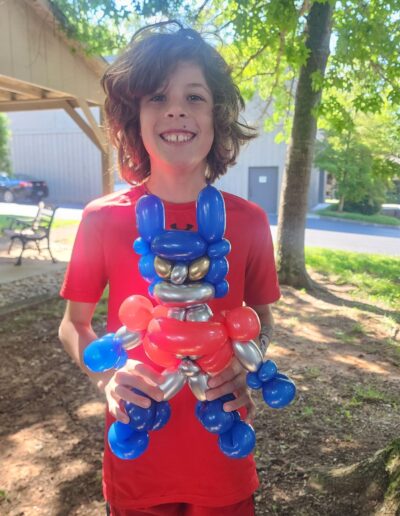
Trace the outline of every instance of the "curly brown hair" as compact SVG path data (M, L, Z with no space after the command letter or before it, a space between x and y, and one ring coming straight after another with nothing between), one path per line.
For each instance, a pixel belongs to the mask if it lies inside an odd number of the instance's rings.
M129 183L138 184L150 175L150 159L140 136L140 99L144 96L154 93L164 84L166 79L174 70L179 62L193 62L200 66L213 96L214 140L207 157L207 180L211 183L227 172L227 166L235 164L240 146L257 135L255 129L238 121L239 113L244 107L244 102L239 90L232 80L230 67L218 52L202 38L198 32L189 28L184 28L179 22L173 21L147 26L135 33L128 48L109 67L102 78L101 83L106 94L105 109L108 128L111 140L118 152L118 160L121 176ZM167 30L171 24L179 27L173 32Z

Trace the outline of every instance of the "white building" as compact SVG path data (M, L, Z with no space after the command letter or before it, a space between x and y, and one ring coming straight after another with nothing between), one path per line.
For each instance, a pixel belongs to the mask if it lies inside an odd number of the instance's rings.
M54 203L77 204L85 204L92 199L102 195L101 156L98 149L63 110L37 111L9 113L12 133L12 159L14 172L29 174L37 178L46 180L49 186L50 194L49 200ZM259 136L242 149L237 162L216 184L219 188L260 204L269 213L277 213L286 155L286 143L274 143L275 133L265 133L262 129ZM323 201L324 191L324 175L317 170L313 170L310 184L309 203L310 208ZM246 111L245 116L250 121L257 119L257 103L253 102ZM97 108L91 109L96 114Z

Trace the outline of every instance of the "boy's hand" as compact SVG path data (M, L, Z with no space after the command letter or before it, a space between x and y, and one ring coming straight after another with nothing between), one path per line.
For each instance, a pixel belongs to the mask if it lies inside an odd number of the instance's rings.
M150 366L134 360L129 359L123 368L116 371L104 387L104 389L110 413L119 421L123 423L129 423L129 418L123 410L123 402L126 401L137 405L144 408L148 408L151 403L149 399L132 391L133 387L146 394L155 401L162 401L164 396L163 392L159 387L165 380L160 373L157 372Z
M208 401L214 400L226 394L234 393L236 399L225 403L223 407L226 412L230 412L245 406L247 412L246 421L250 422L254 419L255 411L255 405L246 382L246 378L247 372L235 356L228 367L218 374L209 379L208 384L209 388L206 392L206 397Z

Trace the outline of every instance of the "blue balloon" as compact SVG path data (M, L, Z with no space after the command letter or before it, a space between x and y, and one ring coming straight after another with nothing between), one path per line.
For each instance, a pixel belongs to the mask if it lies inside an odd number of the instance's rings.
M276 376L277 372L277 368L276 364L272 360L268 360L260 366L259 371L258 369L257 374L259 378L262 382L265 382L272 379L272 378Z
M150 247L148 243L141 237L138 237L134 242L133 247L134 251L138 254L143 255L148 254L150 251Z
M228 271L229 267L227 259L224 256L223 258L213 259L210 261L210 265L209 270L207 274L204 279L204 281L209 282L215 285L224 280Z
M223 280L215 285L215 293L214 297L216 298L220 298L225 296L228 293L229 289L229 285L227 281L225 280Z
M209 243L215 242L222 239L225 231L225 204L222 194L214 187L209 185L199 193L197 204L197 218L198 230L201 236Z
M296 389L295 385L292 381L281 378L273 378L273 379L263 384L262 390L263 394L264 401L272 408L282 408L288 405L294 398L296 393Z
M231 429L220 435L218 440L221 451L230 458L243 458L249 455L254 448L256 441L255 433L252 426L242 421L235 421L235 422Z
M145 431L138 431L134 430L130 435L126 429L121 430L121 425L128 428L128 425L124 425L118 422L114 422L110 427L108 434L108 442L111 450L119 459L128 460L136 459L146 451L149 443L149 434ZM120 440L120 436L125 438L121 439Z
M148 288L148 292L151 297L154 297L154 290L155 286L162 281L157 275L156 278L153 279L149 287Z
M166 400L161 402L155 402L156 411L154 419L153 424L152 430L159 430L165 426L170 419L171 411L170 405Z
M156 195L145 195L138 200L136 207L136 222L138 231L141 237L147 242L151 242L155 236L163 232L165 225L165 220L164 207L162 202Z
M155 403L152 401L150 407L144 408L137 405L129 402L125 402L125 410L130 419L129 425L136 430L141 431L146 431L151 430L153 426L156 413Z
M225 239L221 240L209 245L207 252L208 256L211 258L218 258L222 257L226 255L230 252L231 248L231 245L229 241Z
M246 382L249 388L254 389L256 390L261 388L263 384L263 383L259 378L257 372L249 372L246 377Z
M234 423L235 419L233 412L225 412L223 409L223 402L220 398L212 401L197 402L196 415L204 427L210 432L219 434L228 431Z
M174 230L167 230L155 237L151 243L151 249L153 253L165 259L176 261L190 261L203 256L206 252L207 248L207 244L204 240L198 233L190 231Z
M142 277L148 281L152 281L155 277L156 276L156 272L154 266L154 255L150 252L149 254L142 256L139 261L139 271Z
M118 362L122 351L122 347L119 340L114 340L114 334L108 334L91 342L85 349L83 353L83 360L86 367L93 372L103 372L114 368Z

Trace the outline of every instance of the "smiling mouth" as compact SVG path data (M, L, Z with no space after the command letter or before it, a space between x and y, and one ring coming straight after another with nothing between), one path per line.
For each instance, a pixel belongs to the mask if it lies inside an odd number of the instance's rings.
M185 143L190 141L193 140L196 135L196 134L192 133L188 133L186 132L184 133L165 133L160 135L160 136L165 142L172 143Z

